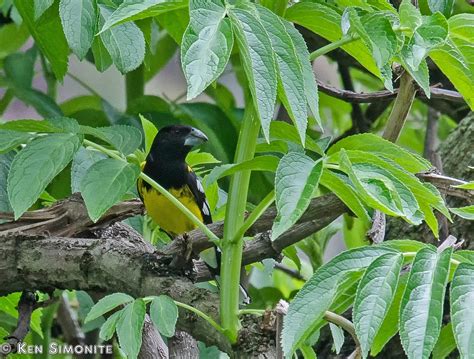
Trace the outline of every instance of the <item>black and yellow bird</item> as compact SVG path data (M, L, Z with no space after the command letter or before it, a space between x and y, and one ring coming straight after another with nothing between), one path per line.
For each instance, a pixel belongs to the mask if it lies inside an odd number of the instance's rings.
M203 187L198 178L186 161L186 157L193 147L209 140L203 132L193 127L182 125L170 125L162 128L157 134L154 140L144 166L143 172L169 191L173 195L199 219L206 224L212 223L212 219L209 205L207 201ZM173 237L192 230L197 226L171 202L146 182L139 179L138 184L138 191L149 216L158 224L161 229Z

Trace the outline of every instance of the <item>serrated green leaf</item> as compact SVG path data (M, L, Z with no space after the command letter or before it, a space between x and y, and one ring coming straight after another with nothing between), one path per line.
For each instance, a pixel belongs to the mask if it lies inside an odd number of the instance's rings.
M400 26L410 29L412 34L423 22L422 16L419 10L414 6L410 0L403 0L399 8Z
M384 176L374 176L364 172L365 171L356 171L344 150L342 150L340 156L340 167L349 177L363 200L372 207L392 216L403 216L403 211L399 208L400 204L400 197L396 191L392 182Z
M423 14L428 14L432 13L441 12L444 16L449 17L451 14L453 9L454 1L455 0L420 0L419 2L419 6Z
M408 278L408 275L402 275L399 280L395 295L388 311L386 314L382 324L377 333L373 341L371 351L371 355L375 356L379 354L385 345L399 330L399 315L401 302L406 286Z
M397 36L393 30L390 21L382 14L378 12L374 13L370 13L361 17L357 13L355 9L349 12L350 24L365 44L370 50L383 78L385 87L389 90L393 92L392 77L390 62L397 49Z
M371 219L367 212L367 211L359 198L355 189L350 183L349 179L340 174L335 173L328 169L323 169L323 173L320 181L322 185L326 187L337 196L338 196L341 201L345 203L348 207L355 215L361 219L366 221L370 221Z
M181 49L181 64L188 84L187 95L187 99L190 100L196 97L221 75L225 68L229 59L233 46L233 36L230 21L226 16L226 8L221 0L212 0L208 1L196 0L190 0L189 6L190 16L190 22L184 34Z
M436 13L428 17L423 17L422 23L415 31L410 40L405 43L401 51L401 54L408 67L415 71L418 70L419 65L432 49L439 47L444 43L448 35L448 23L445 17L441 13Z
M0 129L0 154L8 151L19 146L19 145L24 143L28 141L32 136L31 134L23 132L19 132L7 130Z
M118 25L101 33L100 37L104 45L111 57L118 70L123 74L131 71L135 69L143 62L145 54L145 42L143 34L139 28L132 22ZM113 9L103 5L99 5L100 13L100 17L106 21L112 16Z
M97 162L92 165L83 179L80 185L81 193L87 208L90 218L95 222L113 205L122 199L122 198L129 189L134 186L140 172L137 166L121 161L115 159L109 158Z
M98 301L91 309L87 315L84 321L86 323L91 321L99 317L117 307L120 305L126 304L133 301L135 299L127 294L121 293L114 293L103 298Z
M54 4L54 0L33 0L35 4L35 20L38 20L44 13L44 12L50 8L50 6Z
M401 253L389 254L381 255L369 265L360 282L355 299L353 313L353 317L356 333L361 345L362 357L367 357L376 335L381 326L393 300L397 288L399 275L403 261L403 257Z
M130 359L136 359L140 350L142 342L142 331L144 323L146 311L146 305L143 299L136 299L133 303L129 303L122 311L121 315L117 322L116 329L119 342L121 348Z
M14 158L14 152L7 152L9 153L0 154L0 212L11 212L11 208L8 197L7 188L7 184L8 174L10 170L11 164Z
M35 5L33 1L29 0L14 0L15 6L29 30L35 41L35 44L41 51L48 60L57 79L61 81L66 73L68 66L68 62L69 48L63 32L59 16L57 4L50 6L36 22L35 19Z
M281 159L278 165L275 177L275 187L276 205L278 213L272 227L272 240L276 239L294 224L295 224L307 208L312 197L314 191L318 186L322 172L323 164L322 160L315 162L309 157L302 153L290 152Z
M142 126L145 138L145 152L148 154L150 150L152 144L155 137L158 132L158 130L154 124L150 121L140 114L139 116Z
M86 149L82 147L77 151L74 157L72 162L71 171L71 193L80 192L81 188L81 182L91 166L95 163L99 161L107 158L107 156L100 152Z
M45 120L41 121L24 119L26 120L16 120L7 122L0 125L0 130L5 130L25 132L53 133L57 132L58 133L63 131L54 126L52 122Z
M100 329L99 336L102 340L106 341L111 340L116 329L117 324L123 312L122 310L114 313L110 316L107 319Z
M270 40L266 31L257 17L250 11L238 8L233 8L229 14L231 19L232 27L236 36L241 56L241 60L248 80L255 108L261 123L263 132L268 142L269 136L270 124L273 118L277 89L277 80L276 65Z
M279 162L279 158L275 156L267 155L262 156L257 156L250 160L245 161L237 164L226 164L213 168L211 172L205 177L205 182L210 184L216 181L220 178L231 175L237 172L242 171L250 170L255 171L266 171L275 172L277 168Z
M454 336L452 327L452 323L448 323L447 325L443 326L441 330L440 335L434 349L433 350L433 354L432 359L445 359L450 353L456 349L456 342Z
M366 133L366 134L355 135L347 137L339 141L330 147L327 152L328 155L334 154L342 149L351 150L355 150L371 152L382 155L390 159L412 173L416 173L429 170L432 166L428 161L406 150L401 147L373 134Z
M76 134L51 134L45 137L38 138L26 145L15 157L11 165L11 169L8 178L8 192L10 203L14 211L16 220L35 202L51 181L57 174L63 170L72 159L74 154L80 147L81 140Z
M59 13L65 36L70 48L77 57L81 60L85 57L93 42L96 24L97 14L97 8L94 0L60 0Z
M270 140L283 140L292 142L296 144L300 143L300 138L297 129L289 123L282 121L273 121L270 126ZM319 143L306 134L305 143L306 149L317 153L323 156L324 152Z
M434 347L438 338L441 328L445 293L449 271L452 248L448 248L441 253L437 253L436 248L428 247L420 250L416 255L412 265L406 289L403 296L400 311L400 336L403 347L409 359L428 359Z
M95 128L87 126L81 126L82 132L85 134L89 134L109 143L122 153L127 155L135 151L142 143L142 136L140 131L135 127L124 125L114 125L114 126Z
M284 318L284 322L282 336L282 345L286 357L290 357L294 352L314 331L319 324L325 312L331 304L336 293L337 284L344 275L351 271L364 269L374 260L381 255L389 253L397 253L393 250L381 247L361 247L344 252L335 257L329 262L318 269L309 281L308 280L289 305L288 313Z
M285 106L290 117L298 130L301 142L304 146L307 126L307 104L303 69L296 45L287 30L292 25L263 6L257 7L260 19L268 34L275 54L279 84L279 96ZM309 54L306 61L309 62Z
M474 41L474 14L460 14L454 16L449 19L449 34L448 39L443 46L430 52L430 57L449 79L464 98L472 110L474 110L474 48L471 46Z
M115 26L127 22L157 16L164 13L181 8L185 8L188 4L188 0L128 0L121 3L119 7L114 11L101 28L100 33L102 33Z
M453 213L462 218L469 220L474 220L474 205L469 206L457 208L450 208L449 210Z
M450 294L452 327L461 358L470 358L474 357L474 307L472 304L474 301L474 264L461 263L456 270L451 285Z
M166 337L170 338L174 336L176 323L178 316L178 309L173 299L165 295L161 295L153 299L150 308L150 316L152 321L162 335Z
M332 42L339 40L343 35L340 25L342 17L335 9L322 3L316 2L300 2L287 9L285 16L288 20L304 27ZM367 69L376 76L381 77L381 73L376 64L369 49L360 39L340 47L353 57Z

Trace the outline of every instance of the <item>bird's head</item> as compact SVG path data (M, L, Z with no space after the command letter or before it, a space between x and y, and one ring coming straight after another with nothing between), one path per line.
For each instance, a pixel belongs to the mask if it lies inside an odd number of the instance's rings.
M150 151L150 155L155 158L161 157L165 155L184 160L186 156L191 150L194 147L208 141L207 136L201 131L188 125L172 125L161 128L155 138Z

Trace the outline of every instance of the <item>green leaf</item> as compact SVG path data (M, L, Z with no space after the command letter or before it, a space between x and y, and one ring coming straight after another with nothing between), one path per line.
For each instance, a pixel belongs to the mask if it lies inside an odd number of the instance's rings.
M380 256L369 265L360 282L355 299L353 313L353 318L357 336L361 345L362 357L366 358L372 345L377 332L380 328L393 300L397 288L399 275L403 261L403 257L401 253L391 253Z
M0 212L11 212L11 208L8 197L7 188L7 184L8 174L10 170L11 164L14 158L14 152L7 152L9 153L0 154Z
M397 36L393 30L389 19L379 12L371 13L360 17L353 8L351 12L349 9L349 16L351 25L371 52L376 63L380 71L385 87L389 90L393 92L391 64L391 60L397 50Z
M94 0L60 0L59 13L65 36L70 48L77 57L81 60L85 57L93 42L96 24L97 14L97 8Z
M301 345L301 347L299 348L304 359L317 359L316 353L315 352L313 348L309 345Z
M104 154L97 151L85 149L86 148L81 147L77 152L74 157L72 162L71 171L71 193L80 192L81 188L81 183L86 174L91 166L95 163L108 157Z
M188 101L195 98L222 74L228 62L233 46L233 36L230 21L226 16L226 8L221 0L212 0L204 2L200 0L190 0L189 6L190 16L190 22L184 34L181 49L181 62L184 74L188 83L187 96Z
M125 194L130 188L134 186L140 172L137 166L116 159L108 158L95 163L91 166L82 181L80 186L82 196L86 205L90 218L95 222L113 205L122 199Z
M128 23L122 24L100 33L100 37L104 45L111 57L118 70L123 74L131 71L135 69L143 62L145 54L145 42L143 34L139 28L132 22ZM103 5L99 5L101 21L107 21L111 16L113 9Z
M451 315L452 327L459 352L462 358L470 358L474 357L474 308L472 304L474 301L474 264L461 263L456 270L451 285L450 295L451 309Z
M26 24L17 25L13 23L9 24L3 24L0 28L0 44L3 44L0 48L0 60L20 49L29 37L29 33Z
M61 81L66 73L68 66L68 62L69 48L63 32L59 16L57 3L49 7L39 19L35 22L35 5L33 1L29 0L14 0L15 6L29 30L35 41L35 45L38 47L48 60L57 79Z
M339 354L344 343L344 332L341 328L336 325L332 323L329 323L329 325L334 344L334 346L336 354Z
M142 143L142 136L140 130L134 127L125 125L114 125L114 126L95 128L87 126L81 126L83 133L92 135L102 140L107 142L116 148L117 150L126 155L134 152Z
M46 10L52 6L54 2L54 0L34 0L34 11L35 15L34 17L35 21L39 19L43 14Z
M307 104L303 70L295 43L287 30L292 25L269 10L264 7L257 7L261 22L268 33L275 55L277 67L279 90L279 95L298 131L302 143L304 146L307 126ZM309 54L305 61L309 62ZM301 51L307 50L306 46Z
M277 89L277 80L276 65L270 40L265 29L257 17L251 11L238 8L233 8L229 14L231 19L232 27L236 36L239 47L242 62L249 84L255 108L261 123L263 132L268 142L269 136L270 124L273 118Z
M7 130L0 129L0 154L8 151L19 146L19 145L24 143L28 141L32 136L31 134L23 132L18 132Z
M146 305L143 299L136 299L133 303L129 303L123 310L121 315L117 323L117 334L120 346L127 356L127 358L136 359L140 350L142 342L142 331L144 323L146 311Z
M52 134L45 137L38 138L27 144L15 157L11 165L11 169L8 178L8 191L9 199L15 215L16 220L34 203L56 175L63 170L72 159L74 154L79 148L81 140L76 134Z
M120 305L126 304L133 301L135 299L127 294L121 293L114 293L103 298L98 301L91 309L87 315L84 321L86 323L91 321L99 317L115 308Z
M342 20L341 14L331 7L319 2L300 2L287 9L285 16L288 20L304 27L332 42L340 40L343 35L340 25ZM363 42L362 40L358 40L342 46L342 49L352 56L368 70L375 75L381 78L381 74L372 56L371 52Z
M447 325L443 326L441 330L440 335L433 351L433 359L445 359L450 353L456 349L456 342L454 336L452 327L452 323L448 323Z
M150 316L152 321L162 335L169 338L173 337L175 332L175 328L178 316L178 309L173 299L165 295L161 295L154 298L151 304L150 309Z
M453 84L462 95L472 110L474 110L474 48L471 46L474 41L474 14L460 14L454 16L449 19L449 34L448 39L443 46L430 52L430 57Z
M411 34L422 24L423 20L422 16L419 10L414 6L410 0L403 0L399 8L400 26L411 29Z
M398 332L399 328L399 315L401 302L406 286L408 278L408 275L402 275L399 280L395 295L388 311L386 314L382 324L379 329L373 341L371 351L371 355L374 356L378 355L382 350L386 343Z
M296 144L300 143L300 139L299 134L296 128L290 124L286 122L282 121L272 121L270 127L270 140L283 140L292 142ZM324 152L319 143L306 134L305 143L306 149L317 153L323 156Z
M355 135L347 137L339 141L330 147L327 152L328 155L334 154L342 149L351 150L355 150L371 152L382 155L390 159L408 171L414 173L426 171L432 167L428 161L406 150L401 147L378 136L373 134L366 133L366 134Z
M474 220L474 205L469 206L457 208L450 208L449 210L453 213L462 218L469 220Z
M186 7L179 8L157 15L155 18L159 24L171 37L175 42L175 46L176 44L180 45L185 31L188 25L190 20L189 15L189 11L186 4Z
M454 1L455 0L420 0L419 3L420 8L423 14L428 14L432 13L441 12L445 17L449 17L451 14L453 9Z
M422 242L414 240L404 239L396 239L398 240L394 240L386 241L380 244L380 245L391 248L397 250L401 252L417 252L423 248L427 247L428 245Z
M62 116L62 112L59 107L52 98L43 93L39 91L34 89L22 88L17 87L13 89L16 97L26 104L33 106L38 113L44 117L51 117Z
M112 59L103 42L100 36L95 36L92 44L92 48L91 48L96 68L99 72L103 72L109 68L113 63Z
M15 88L17 87L22 88L31 88L34 72L34 67L36 56L37 51L35 49L31 49L24 53L15 53L8 56L4 59L3 65L6 77L10 85Z
M187 7L188 1L184 0L128 0L121 3L119 7L115 10L103 25L100 34L103 33L112 27L127 22L152 17L174 10Z
M474 181L473 181L460 185L459 185L453 187L458 188L465 189L474 190Z
M58 132L64 132L55 126L54 126L52 122L46 120L40 121L35 120L31 120L25 119L27 120L19 120L9 121L5 123L0 124L0 130L7 130L25 132L53 133Z
M445 41L448 35L448 23L445 17L441 13L436 13L428 17L423 17L422 23L415 31L409 41L405 43L401 51L403 59L410 69L416 71L421 63L431 50L442 45Z
M403 296L400 312L400 336L403 347L409 359L423 359L428 358L436 343L441 329L443 310L443 306L449 270L452 248L448 248L441 253L437 253L435 248L431 247L427 247L420 250L416 255L412 265L406 289Z
M307 208L315 190L318 186L322 172L323 164L322 160L315 162L309 157L302 153L290 152L281 159L278 166L275 177L275 187L276 205L278 213L272 227L272 240L274 240L295 224Z
M99 336L102 340L106 341L111 340L116 329L117 324L123 312L122 310L114 313L110 316L107 319L100 329Z
M372 219L368 214L357 193L355 189L351 184L349 179L343 175L339 174L327 169L324 169L320 181L322 185L326 187L337 196L340 200L346 204L351 211L359 218L368 222Z
M150 121L140 114L139 116L142 126L145 138L145 152L148 154L152 145L153 141L155 137L158 132L158 130L154 124Z
M213 168L211 172L205 177L205 182L210 184L216 181L220 178L231 175L237 172L242 171L246 171L250 170L255 171L264 171L275 172L277 168L279 162L279 158L275 156L267 155L262 156L257 156L250 160L245 161L237 164L226 164Z
M282 346L286 357L290 357L299 346L314 332L325 312L330 306L336 294L337 284L347 273L351 271L364 269L378 257L384 254L397 253L389 248L375 247L362 247L343 252L318 269L298 293L289 306L288 313L284 318L284 322L282 336Z

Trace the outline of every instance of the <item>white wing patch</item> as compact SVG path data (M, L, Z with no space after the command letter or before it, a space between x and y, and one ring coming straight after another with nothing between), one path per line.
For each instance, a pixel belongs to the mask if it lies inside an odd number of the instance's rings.
M205 193L204 189L200 181L196 178L196 182L198 191L203 194Z
M210 210L209 205L207 200L205 200L202 207L202 211L204 215L209 216L210 214Z

